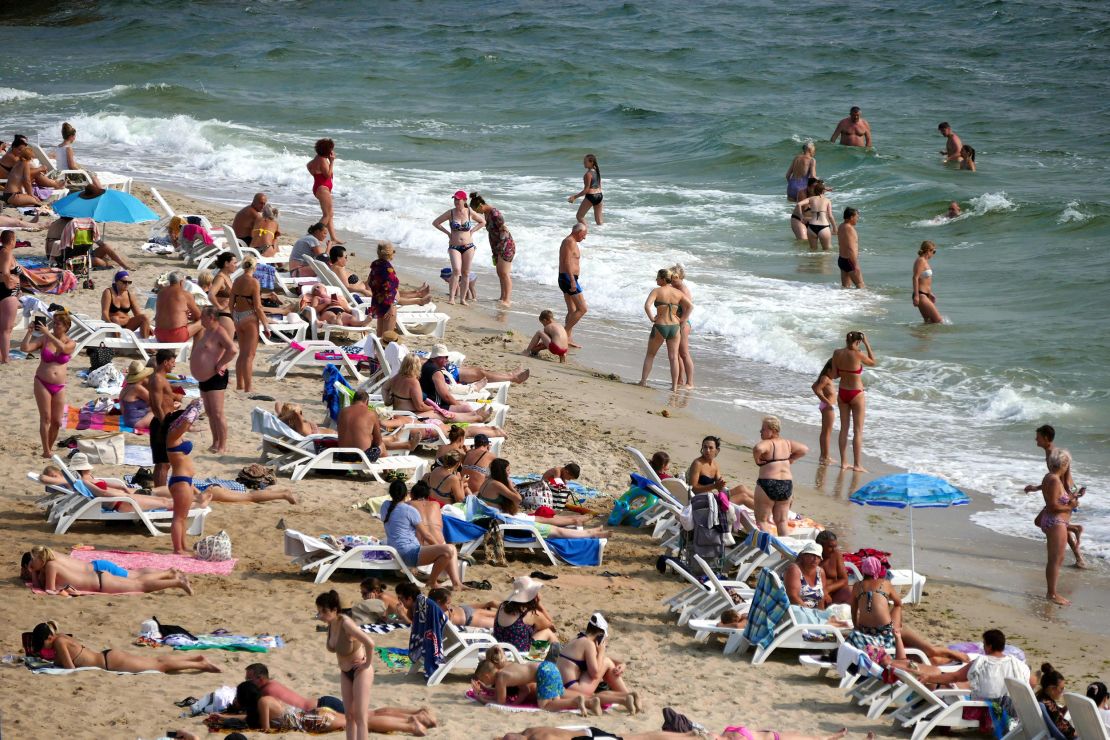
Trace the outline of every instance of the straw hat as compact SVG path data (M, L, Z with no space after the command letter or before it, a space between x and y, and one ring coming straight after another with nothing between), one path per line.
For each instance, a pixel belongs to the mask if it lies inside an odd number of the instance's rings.
M93 467L89 460L88 456L84 453L76 452L69 458L67 465L71 471L91 471Z
M805 544L799 551L797 557L799 558L805 555L814 555L820 558L823 556L823 548L815 542L811 541Z
M511 602L520 603L528 603L535 599L543 585L542 582L537 581L529 577L525 576L514 579L512 592L509 595L506 600Z
M148 367L141 360L133 360L129 365L127 374L125 380L127 384L134 384L139 382L153 374L153 369Z
M431 359L435 359L441 357L448 357L448 350L445 344L439 343L441 344L435 344L431 353L430 356Z
M383 344L386 344L399 341L400 337L395 331L391 330L387 330L382 334L380 338Z

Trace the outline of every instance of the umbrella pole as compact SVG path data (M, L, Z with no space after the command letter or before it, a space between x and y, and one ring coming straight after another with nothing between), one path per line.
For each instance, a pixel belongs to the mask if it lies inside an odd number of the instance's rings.
M916 571L915 554L915 537L913 521L913 513L914 507L910 505L909 521L910 527L911 549L911 593L912 593Z

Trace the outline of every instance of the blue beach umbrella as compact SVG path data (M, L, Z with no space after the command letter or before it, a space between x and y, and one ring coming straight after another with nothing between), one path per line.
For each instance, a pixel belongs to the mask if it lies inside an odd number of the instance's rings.
M83 198L81 192L72 193L54 204L54 210L60 216L75 218L91 218L98 222L135 223L158 220L158 216L141 201L128 193L110 189L95 198Z
M911 570L916 572L913 512L914 508L945 508L970 504L970 499L966 494L943 479L935 476L915 473L902 473L882 477L869 482L850 495L849 500L856 504L862 505L910 509L909 523L910 527L911 561Z

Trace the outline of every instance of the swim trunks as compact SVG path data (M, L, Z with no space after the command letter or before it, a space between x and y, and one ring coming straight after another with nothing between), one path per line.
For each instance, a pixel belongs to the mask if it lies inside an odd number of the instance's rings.
M155 465L162 464L169 464L166 439L166 433L167 429L166 420L160 419L153 417L149 425L150 444L152 452L152 461Z
M128 571L110 561L97 559L90 562L96 573L108 573L123 578L128 578Z
M843 257L838 257L837 263L839 268L842 272L850 273L855 271L856 267L853 261Z
M577 275L573 275L573 282L571 274L566 273L559 273L558 278L558 285L561 291L567 295L577 295L583 292L581 284ZM574 286L572 291L572 281Z
M229 372L226 368L222 373L218 373L207 380L198 382L200 392L220 391L224 390L228 387L229 377Z
M154 334L158 341L164 343L183 343L188 341L190 337L188 326L181 326L170 328L154 328Z
M538 701L546 701L560 698L565 694L561 675L556 665L548 660L539 664L536 675L537 695Z

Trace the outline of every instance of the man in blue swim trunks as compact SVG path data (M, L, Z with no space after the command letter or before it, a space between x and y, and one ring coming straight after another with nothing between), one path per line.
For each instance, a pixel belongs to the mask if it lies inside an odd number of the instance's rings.
M567 311L564 327L567 334L569 347L580 348L581 344L574 343L572 329L587 314L587 304L579 278L580 268L580 243L587 237L588 229L584 223L576 222L570 234L563 239L560 247L558 285L564 295Z

